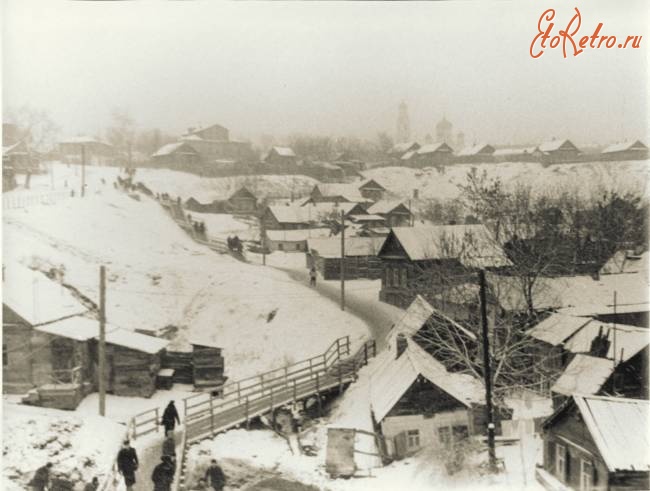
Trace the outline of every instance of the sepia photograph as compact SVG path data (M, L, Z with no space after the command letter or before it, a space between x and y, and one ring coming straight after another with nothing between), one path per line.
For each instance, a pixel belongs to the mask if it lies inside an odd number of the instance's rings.
M650 4L643 0L470 0L379 2L3 0L2 8L2 489L9 491L470 491L629 491L650 489L649 286Z

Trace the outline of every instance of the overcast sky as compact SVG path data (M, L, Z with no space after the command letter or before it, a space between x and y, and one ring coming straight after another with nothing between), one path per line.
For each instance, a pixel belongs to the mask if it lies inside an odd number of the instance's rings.
M612 1L459 1L420 3L293 2L289 3L119 2L33 2L18 0L5 2L3 20L3 108L26 105L47 110L66 136L96 132L110 123L111 108L119 107L129 111L141 128L157 127L175 134L198 124L219 123L230 128L233 136L256 139L262 134L285 135L296 132L337 136L346 135L373 138L379 130L395 133L397 106L402 99L408 103L413 136L422 139L426 133L435 134L435 123L445 114L457 130L465 131L467 142L484 141L499 144L533 142L554 137L568 137L580 143L616 141L626 137L645 138L648 132L648 2L644 0ZM559 23L566 25L576 5L582 11L582 33L591 34L599 21L604 23L602 34L643 35L640 49L588 49L576 58L563 59L561 50L549 50L536 61L529 56L529 46L537 30L537 20L546 8L557 7Z

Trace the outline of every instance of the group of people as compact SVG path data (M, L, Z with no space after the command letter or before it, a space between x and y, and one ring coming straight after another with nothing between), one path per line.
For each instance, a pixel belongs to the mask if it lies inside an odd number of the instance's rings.
M177 424L181 424L180 417L173 401L170 401L163 413L160 423L164 428L165 433L160 460L153 470L151 477L154 491L170 491L173 483L176 469L176 442L174 436L174 430ZM118 469L124 479L127 491L131 491L136 481L135 473L139 465L137 453L126 439L122 448L118 454L117 461ZM208 489L205 485L209 485L216 491L222 491L225 484L225 475L214 459L197 489Z
M41 491L53 489L52 482L52 477L50 473L53 465L50 461L43 466L37 469L32 479L29 483L31 490L36 491ZM85 491L96 491L99 486L99 479L95 475L92 480L85 485L83 489Z
M229 250L242 254L243 246L242 242L236 234L234 237L230 237L230 235L227 239L227 243Z
M204 235L206 230L204 222L194 221L192 223L194 230L196 233Z

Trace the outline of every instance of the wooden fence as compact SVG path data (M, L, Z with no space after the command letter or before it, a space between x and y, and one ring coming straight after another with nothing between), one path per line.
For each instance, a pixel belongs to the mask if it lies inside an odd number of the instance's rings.
M42 193L15 193L3 194L2 201L3 209L18 209L43 205L51 205L63 200L71 198L71 190L69 191L61 191ZM78 195L77 191L75 195Z

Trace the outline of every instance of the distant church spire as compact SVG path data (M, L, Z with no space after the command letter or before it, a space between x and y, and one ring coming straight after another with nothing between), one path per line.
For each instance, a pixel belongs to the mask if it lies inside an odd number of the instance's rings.
M406 103L403 100L399 105L396 132L396 143L403 143L409 141L410 137L410 125L408 113L408 108Z

